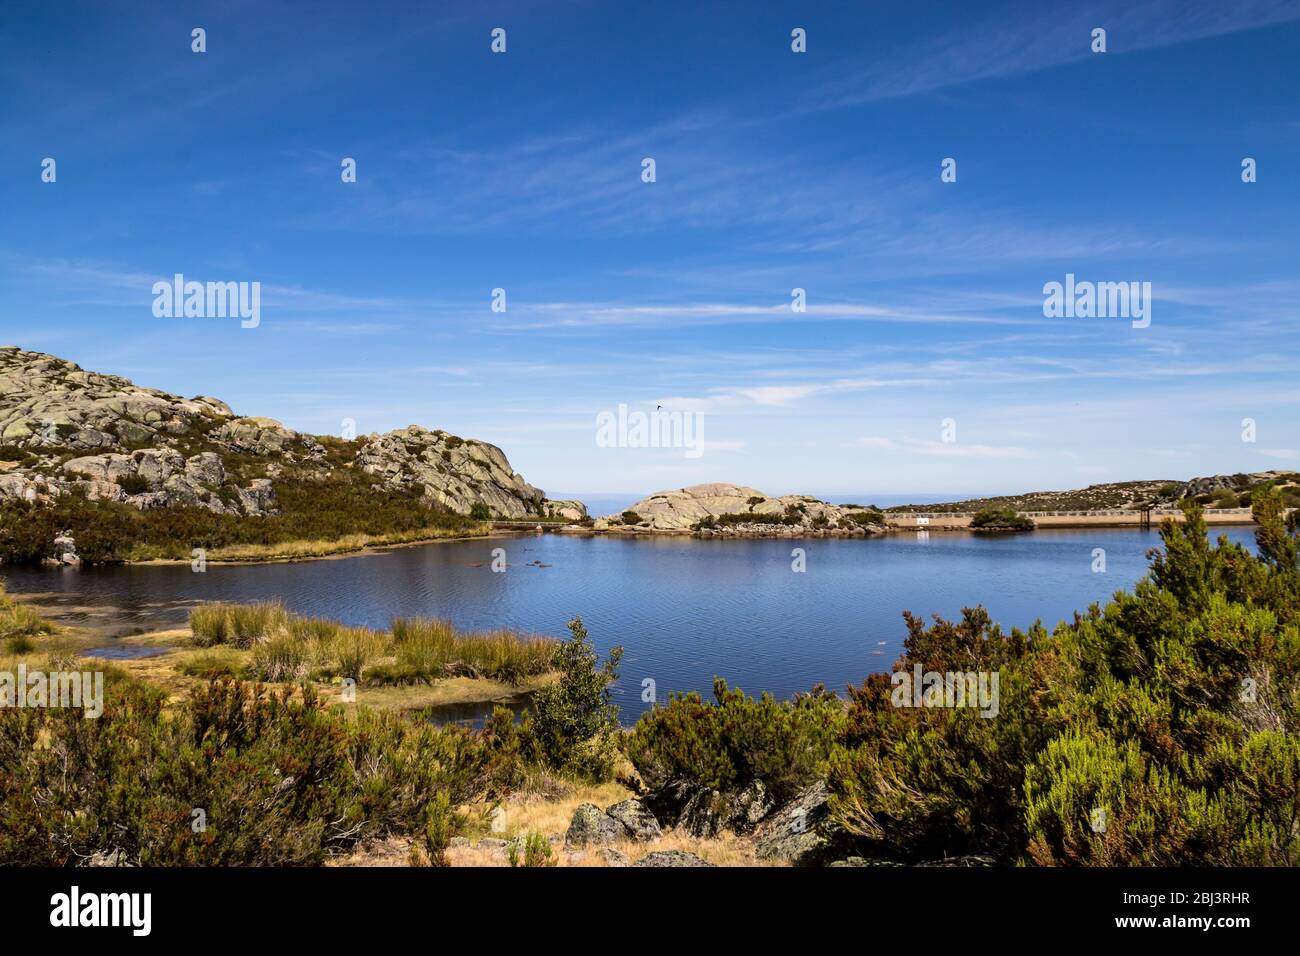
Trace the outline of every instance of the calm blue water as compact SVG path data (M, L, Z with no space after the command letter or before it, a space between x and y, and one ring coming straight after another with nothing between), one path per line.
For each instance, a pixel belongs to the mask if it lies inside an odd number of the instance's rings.
M654 679L660 700L671 690L709 691L715 674L752 693L767 689L782 698L821 682L836 690L892 665L905 635L901 611L956 616L963 607L982 603L1004 627L1051 624L1133 585L1147 570L1146 550L1160 545L1158 533L1124 529L1101 530L1040 530L1028 535L987 537L956 533L864 539L753 540L633 539L547 535L445 543L340 559L260 566L212 567L199 575L183 565L84 569L6 569L3 574L14 593L46 592L61 605L115 605L141 626L183 622L192 602L281 599L294 611L337 619L350 624L386 627L393 616L438 615L470 629L504 626L561 636L570 617L581 615L598 647L626 646L619 692L627 721L641 712L642 679ZM503 546L511 567L503 574L490 571L491 550ZM1231 540L1253 545L1253 528L1234 528L1225 532ZM791 549L806 550L807 572L791 572ZM1094 547L1106 549L1106 573L1092 573Z

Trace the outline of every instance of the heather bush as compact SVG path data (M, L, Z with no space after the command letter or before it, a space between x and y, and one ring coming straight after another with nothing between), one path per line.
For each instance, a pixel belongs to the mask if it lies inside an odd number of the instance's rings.
M309 686L298 692L227 681L201 685L174 713L163 710L164 693L126 678L109 682L103 716L91 721L72 709L0 709L0 862L22 865L77 865L97 854L120 853L125 862L142 865L314 865L369 838L396 835L426 838L431 829L441 842L467 822L448 808L472 801L481 793L486 754L480 742L468 731L438 728L394 714L357 713L351 718L324 707Z
M655 792L680 783L721 792L724 797L734 796L753 782L762 783L777 802L789 800L825 772L825 763L844 726L843 705L837 697L820 689L789 701L776 701L769 693L753 699L716 678L713 703L705 703L697 693L674 695L667 705L644 713L626 741L625 751L650 791Z
M910 861L981 852L1007 863L1114 865L1293 865L1300 856L1300 751L1295 736L1300 720L1300 586L1294 521L1286 519L1278 491L1264 486L1252 494L1260 556L1224 539L1210 545L1200 505L1184 501L1184 523L1166 522L1161 532L1164 548L1151 554L1151 574L1132 589L1059 625L1050 635L1040 626L1004 635L981 610L967 611L959 624L937 620L929 629L911 617L900 669L920 664L927 670L996 670L1000 677L1000 708L991 720L968 708L894 708L889 678L878 674L851 691L847 730L831 758L828 782L834 821L855 852Z

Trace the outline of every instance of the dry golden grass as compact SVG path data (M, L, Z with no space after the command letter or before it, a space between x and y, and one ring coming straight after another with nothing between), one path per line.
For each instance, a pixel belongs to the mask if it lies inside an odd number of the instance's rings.
M603 867L608 865L598 847L572 852L564 850L563 838L576 807L591 802L602 809L635 795L619 782L595 785L574 785L561 795L546 797L533 794L517 794L503 802L504 831L473 836L474 845L448 848L447 855L451 866L482 867L502 867L510 865L504 848L480 845L483 836L509 840L533 832L561 837L553 845L553 857L558 867ZM710 839L697 839L677 831L668 831L660 840L650 843L619 841L609 845L634 863L649 853L664 850L680 850L692 853L719 867L773 866L783 864L760 860L756 857L751 839L729 833ZM406 861L394 850L387 856L391 862L382 865L405 865ZM373 865L359 861L350 865Z

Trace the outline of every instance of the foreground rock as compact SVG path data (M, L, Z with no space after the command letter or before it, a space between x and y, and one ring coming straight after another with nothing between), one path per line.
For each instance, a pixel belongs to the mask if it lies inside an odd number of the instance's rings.
M322 481L341 469L353 469L389 489L405 491L436 507L467 515L481 512L495 518L516 519L554 515L578 522L588 517L581 501L548 501L542 491L524 481L497 446L415 426L353 439L320 438L295 431L268 417L238 417L224 401L206 396L190 398L136 385L122 377L89 372L56 356L0 346L0 498L41 504L72 493L142 509L195 507L221 514L260 516L278 512L275 485L291 476L301 481Z
M664 850L651 852L632 865L635 867L711 867L715 866L693 853L680 850Z
M662 838L662 829L656 817L641 800L629 799L612 805L603 812L595 804L585 803L575 809L565 840L566 849L575 849L590 846L599 846L617 841L630 840L641 842L652 842Z
M613 805L606 809L606 814L621 824L632 839L641 842L652 842L661 838L663 834L658 820L641 800L629 799Z
M706 537L798 537L812 535L838 536L886 534L882 515L877 510L855 505L834 505L809 496L793 495L770 497L754 488L722 483L712 483L656 493L635 503L624 513L596 519L593 530L633 533L693 533Z
M622 823L607 814L594 804L585 803L576 808L565 838L565 849L577 849L611 843L626 838L627 832Z
M771 814L755 831L756 854L761 859L786 861L796 865L810 865L820 861L828 846L828 841L824 833L829 816L828 793L825 783L820 780L801 794L797 799Z

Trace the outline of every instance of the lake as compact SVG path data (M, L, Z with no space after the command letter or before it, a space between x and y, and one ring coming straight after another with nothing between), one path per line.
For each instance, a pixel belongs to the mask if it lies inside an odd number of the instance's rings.
M723 540L534 535L434 544L343 558L272 565L211 566L202 574L183 566L131 566L78 569L10 568L2 571L11 592L43 594L42 602L65 607L111 606L131 628L182 625L189 606L198 601L282 600L291 610L384 629L393 616L442 616L469 630L503 626L562 636L568 619L580 614L600 650L621 643L626 650L617 697L629 723L642 711L642 680L653 679L660 701L675 689L709 693L715 674L753 694L766 689L783 698L821 682L838 691L873 672L890 670L906 634L900 612L956 617L964 606L983 604L1003 627L1053 624L1134 584L1147 570L1146 550L1160 545L1158 532L1127 529L1040 530L1026 535L982 536L963 533L899 534L877 539ZM1253 526L1214 531L1253 547ZM501 573L491 571L493 548L505 548L509 568ZM792 548L806 552L806 572L792 572ZM1095 548L1104 548L1106 571L1093 572Z

